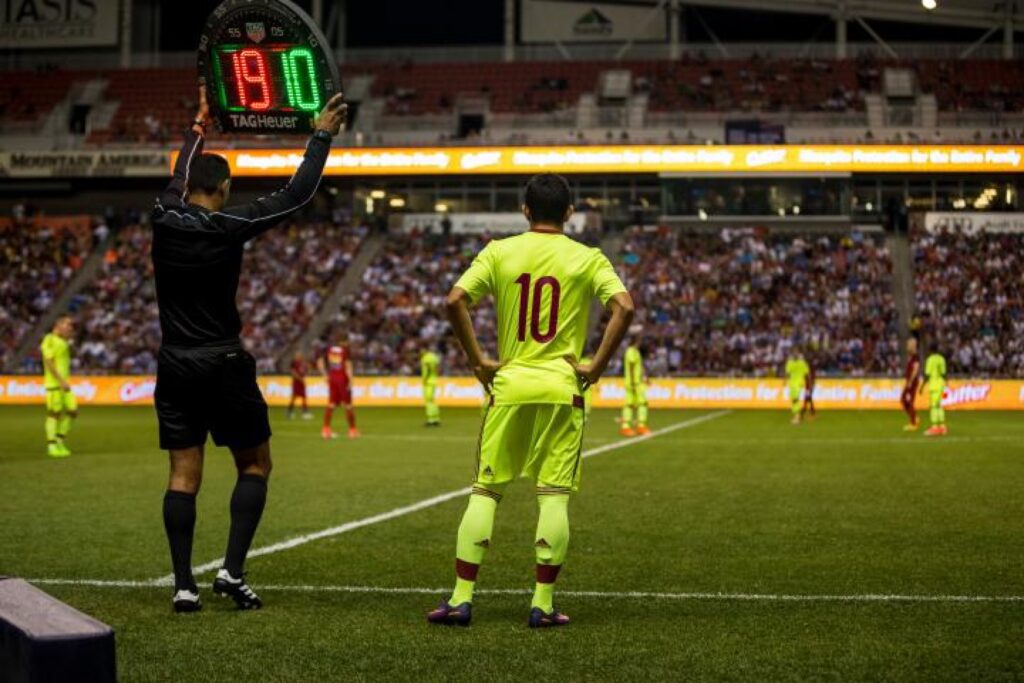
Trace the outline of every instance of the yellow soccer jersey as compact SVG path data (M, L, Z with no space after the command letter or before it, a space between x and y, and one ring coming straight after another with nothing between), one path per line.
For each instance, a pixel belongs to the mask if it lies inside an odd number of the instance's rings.
M802 387L805 385L807 376L810 374L810 368L806 360L801 358L797 359L789 359L786 364L785 370L790 386L797 386Z
M435 353L428 351L421 354L421 377L424 384L436 383L439 373L440 358Z
M69 342L58 334L48 333L42 341L40 348L43 359L48 360L52 363L57 371L65 380L69 378L71 361ZM44 364L44 388L49 389L60 388L60 383Z
M643 357L638 347L634 346L628 346L624 354L623 361L624 376L626 384L630 386L635 386L644 382L645 374L643 364Z
M947 369L945 357L938 353L932 353L926 359L924 372L928 381L928 386L930 391L942 391L946 385L946 377Z
M491 242L482 250L455 286L466 291L474 304L487 294L494 295L497 316L499 360L506 364L497 374L493 387L495 405L534 403L572 404L574 395L579 395L579 384L573 368L565 361L564 356L580 357L586 341L590 303L595 296L604 306L613 295L626 291L610 262L599 249L587 247L562 234L530 232Z

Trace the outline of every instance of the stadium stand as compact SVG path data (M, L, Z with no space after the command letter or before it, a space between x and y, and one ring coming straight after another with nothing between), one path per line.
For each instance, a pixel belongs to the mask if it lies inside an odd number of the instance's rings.
M459 276L469 265L473 257L486 243L491 236L450 236L412 234L392 237L363 274L361 289L345 300L322 339L321 347L345 333L350 334L356 373L364 375L419 374L419 353L426 347L438 348L446 372L468 372L462 353L452 343L446 343L450 333L444 312L444 299ZM475 320L484 348L495 353L496 331L493 306L488 302L474 309Z
M1024 65L1018 60L897 60L868 57L840 60L752 57L745 59L713 59L700 53L684 55L681 60L480 62L476 63L416 63L409 61L345 64L348 78L370 78L369 96L381 103L381 113L387 117L425 117L424 126L431 118L454 113L462 95L483 96L489 112L500 115L567 113L560 126L574 127L582 95L601 97L600 81L602 73L625 70L631 76L626 95L646 95L646 109L650 114L856 112L866 128L865 96L882 92L885 69L909 70L915 93L934 94L945 123L958 124L954 115L967 113L1010 114L1024 106ZM39 121L66 96L74 83L98 79L106 83L102 98L113 105L113 116L93 122L87 143L162 144L174 136L193 110L194 72L187 68L149 68L130 70L82 71L51 69L41 79L36 71L9 72L0 95L0 123ZM963 121L972 131L956 137L969 140L978 121ZM920 130L914 134L921 138L934 136L937 132ZM1011 127L1006 133L1015 140L1021 133ZM643 131L633 127L634 137Z
M947 356L950 373L962 375L1024 378L1024 234L970 234L946 231L933 234L920 229L914 232L912 245L917 313L921 320L924 348L937 350Z
M0 272L4 273L0 281L0 367L5 367L24 336L54 303L61 290L65 287L92 249L89 219L67 218L66 223L41 217L37 219L0 219Z
M774 234L758 228L723 229L720 233L686 233L663 228L644 232L634 229L626 238L621 256L621 271L638 307L637 316L651 374L777 375L793 342L806 350L820 373L854 375L897 373L900 360L897 312L892 293L892 261L881 237L855 232L846 235L812 234Z
M276 371L279 356L304 329L322 301L325 294L344 273L365 234L365 228L313 223L296 223L271 232L248 244L238 296L240 311L247 325L241 333L261 372ZM151 233L148 226L136 222L119 230L105 255L98 275L72 298L69 309L79 323L77 352L74 357L74 372L88 374L142 374L155 372L160 335L150 253ZM31 353L23 371L40 371L38 353Z
M277 360L290 342L306 328L328 292L348 268L366 233L366 228L318 223L294 223L286 228L271 231L248 245L237 298L241 317L245 325L241 336L256 359L259 372L274 372Z

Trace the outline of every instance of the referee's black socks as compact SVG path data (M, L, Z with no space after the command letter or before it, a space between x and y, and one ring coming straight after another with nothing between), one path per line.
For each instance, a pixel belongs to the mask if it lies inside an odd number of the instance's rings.
M172 490L168 490L165 494L163 505L164 524L169 543L175 579L175 590L183 590L196 591L196 584L192 574L191 562L194 531L196 516L196 495Z
M244 562L265 507L267 492L267 480L257 474L241 474L238 479L230 503L231 522L227 549L225 555L224 567L234 578L240 578L243 572Z

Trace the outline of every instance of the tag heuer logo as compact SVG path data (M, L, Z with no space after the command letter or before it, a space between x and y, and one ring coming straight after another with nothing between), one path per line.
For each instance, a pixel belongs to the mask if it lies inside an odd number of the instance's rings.
M581 35L611 35L614 30L614 22L596 8L592 8L591 10L580 17L573 26L574 33Z
M263 22L247 22L245 25L247 37L254 42L259 43L266 37L266 30Z

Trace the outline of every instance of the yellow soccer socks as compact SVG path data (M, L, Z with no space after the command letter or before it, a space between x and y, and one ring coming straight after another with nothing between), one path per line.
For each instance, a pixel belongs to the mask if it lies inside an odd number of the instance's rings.
M498 503L502 499L501 487L493 486L488 488L474 486L465 512L458 530L456 560L456 585L449 603L453 606L472 601L473 592L479 568L490 545L495 515Z
M555 581L566 558L570 534L568 513L569 493L564 490L552 491L546 488L538 488L538 499L539 513L535 545L536 555L536 583L532 606L539 608L546 613L553 612L553 597Z

